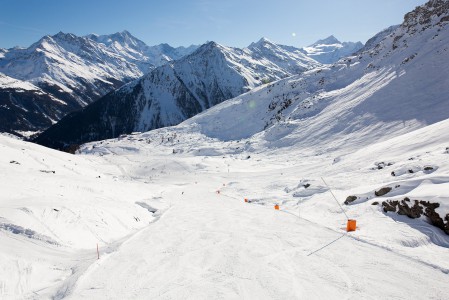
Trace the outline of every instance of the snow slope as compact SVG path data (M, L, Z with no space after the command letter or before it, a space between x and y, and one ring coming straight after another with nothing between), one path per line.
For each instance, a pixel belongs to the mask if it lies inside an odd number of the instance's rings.
M0 299L39 298L47 299L70 290L72 283L96 258L96 246L98 242L102 253L111 251L120 245L122 239L128 237L158 218L168 204L160 202L158 187L149 189L145 182L136 181L126 176L120 166L106 165L95 160L59 152L0 135L1 170L0 223Z
M449 32L448 11L444 10L437 15L407 15L403 24L372 48L355 56L347 57L332 65L308 71L300 75L275 82L215 106L203 114L198 115L185 122L185 126L197 126L201 132L210 137L226 140L234 140L255 137L262 147L276 147L288 145L295 145L299 140L302 147L321 146L323 151L349 145L354 150L367 143L371 143L410 131L449 118L449 100L447 96L449 84ZM422 19L423 24L415 23L415 19ZM229 122L229 116L234 120Z
M447 214L449 207L449 167L448 158L449 119L398 137L365 147L352 154L345 148L323 153L318 146L312 154L299 147L283 147L275 149L255 149L246 141L223 141L205 136L193 128L178 126L85 145L81 155L74 156L0 136L2 191L0 214L0 264L8 273L0 273L0 291L3 299L32 298L105 299L253 298L264 299L380 298L415 299L444 299L447 293L447 277L449 273L449 236L427 223L425 218L413 220L383 212L380 206L370 205L375 201L404 197L441 202ZM357 220L358 230L351 233L345 233L346 218L320 177L324 177L341 204L348 195L371 195L369 199L344 207L346 215ZM418 172L392 177L389 172L411 166L435 166L433 173ZM399 186L391 196L374 197L373 191L385 186ZM381 161L393 164L379 171L376 164ZM100 244L100 260L96 259L96 242ZM281 205L280 212L273 209L275 202ZM148 207L159 209L155 214L148 211Z
M449 170L447 146L449 121L446 120L399 137L363 148L351 155L345 148L323 153L317 148L315 153L307 153L300 147L279 148L271 152L252 149L245 141L222 141L206 137L192 128L174 127L102 142L84 145L82 152L86 155L97 154L104 158L114 153L120 153L120 160L130 173L144 175L150 167L165 171L163 177L153 178L155 184L175 183L183 189L170 196L173 206L158 222L127 242L120 250L87 271L73 291L72 298L158 298L166 299L193 298L198 299L247 297L265 299L379 298L418 299L444 299L447 292L447 277L449 273L449 237L440 230L427 223L425 218L414 220L388 213L371 203L385 199L405 197L442 202L445 212L449 214ZM356 193L370 195L370 199L344 208L348 216L358 221L358 231L345 234L346 219L321 178L329 184L340 203L349 195ZM433 165L436 171L430 173L418 172L397 178L390 176L390 171L408 167L411 163L417 166ZM373 191L387 185L400 186L392 196L375 197ZM381 161L391 162L392 166L379 171L376 164ZM280 204L281 212L273 209L274 203Z

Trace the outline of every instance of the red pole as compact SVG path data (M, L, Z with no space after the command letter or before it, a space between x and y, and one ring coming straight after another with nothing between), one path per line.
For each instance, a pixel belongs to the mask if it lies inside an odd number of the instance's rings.
M98 242L97 245L97 259L99 259L99 253Z

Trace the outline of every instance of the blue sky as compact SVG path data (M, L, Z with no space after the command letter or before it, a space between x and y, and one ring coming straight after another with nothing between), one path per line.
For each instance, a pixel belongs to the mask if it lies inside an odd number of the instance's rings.
M0 48L7 48L15 46L28 46L47 34L55 34L60 31L82 35L91 33L106 34L127 30L149 45L168 43L173 46L200 44L212 40L228 46L244 47L264 36L277 43L295 46L305 46L332 34L342 41L365 41L370 37L388 26L401 23L405 13L427 1L423 0L315 0L308 1L296 0L134 0L119 1L111 0L0 0Z

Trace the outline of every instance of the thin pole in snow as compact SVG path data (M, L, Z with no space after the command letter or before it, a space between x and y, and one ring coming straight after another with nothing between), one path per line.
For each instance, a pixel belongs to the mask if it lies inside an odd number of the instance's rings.
M347 219L348 221L349 219L349 218L346 213L343 209L342 207L333 193L331 189L327 184L323 178L322 176L321 178L324 183L328 188L333 197L341 209L342 211L345 215Z

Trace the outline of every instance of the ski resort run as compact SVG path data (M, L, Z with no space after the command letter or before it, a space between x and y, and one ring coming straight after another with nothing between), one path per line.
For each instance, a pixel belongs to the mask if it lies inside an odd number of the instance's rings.
M30 142L6 132L0 135L0 299L407 299L449 299L449 0L432 0L405 15L403 23L378 33L364 45L345 45L358 48L336 61L317 62L302 52L263 39L242 50L210 42L194 49L176 48L181 58L174 58L85 108L62 119ZM35 82L0 74L0 95L7 95L3 109L24 117L34 102L17 101L33 95L52 112L50 102L56 99ZM126 32L109 36L92 35L82 38L58 33L66 39L99 43L106 54L120 52L119 37L129 44L123 54L130 60L142 58L145 53L136 50L140 44ZM332 35L308 48L312 53L328 50L328 44L343 48ZM134 67L149 66L135 61ZM0 48L0 59L8 53ZM73 154L45 147L64 149Z

